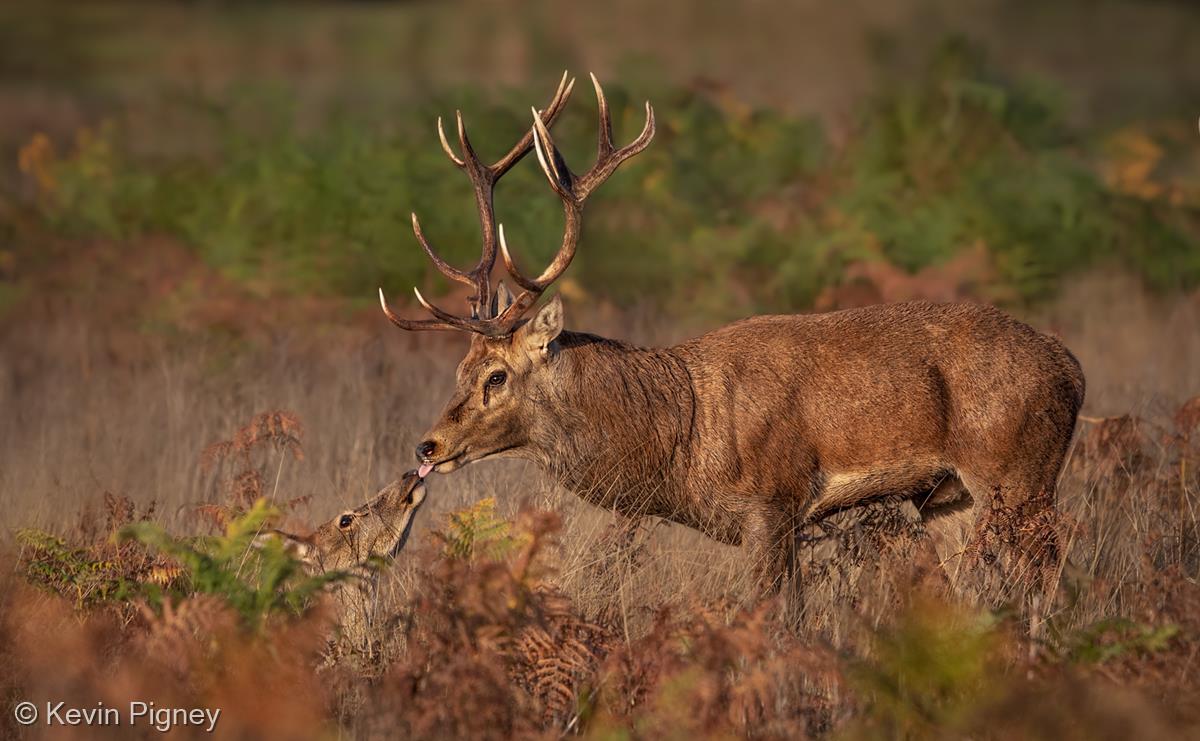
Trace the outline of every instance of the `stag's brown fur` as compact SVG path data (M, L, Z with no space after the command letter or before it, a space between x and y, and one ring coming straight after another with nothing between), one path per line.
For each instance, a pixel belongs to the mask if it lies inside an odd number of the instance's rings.
M931 518L954 508L959 531L971 524L977 505L990 503L997 492L1009 506L1054 488L1084 396L1084 379L1078 362L1060 342L994 308L975 304L903 303L815 315L763 316L745 319L669 349L649 349L561 329L561 303L556 299L508 339L476 337L458 372L458 391L427 438L435 443L442 472L490 455L513 455L533 459L586 501L632 516L653 515L693 527L716 539L749 548L768 587L785 572L791 536L799 523L884 495L900 494L924 499L951 478L962 482L970 501L929 502L923 513ZM484 385L497 369L506 372L506 383L494 389Z
M765 316L746 319L669 349L646 349L585 334L563 332L562 303L557 296L523 324L523 314L568 267L577 248L583 202L623 162L646 149L656 129L649 102L642 134L620 149L612 141L611 115L600 84L593 76L600 127L597 162L581 176L569 170L548 130L573 88L565 75L548 109L533 113L533 129L500 161L487 167L476 157L459 117L460 156L442 147L475 186L483 234L482 259L469 273L448 266L429 246L414 219L414 230L425 251L447 277L474 287L470 318L452 315L418 298L435 319L400 319L380 297L389 320L406 330L457 329L475 333L470 352L459 366L457 390L440 421L417 448L422 473L449 470L492 455L514 455L533 459L583 498L632 516L654 515L692 526L723 542L747 546L765 586L774 587L787 568L794 530L805 522L889 493L919 498L946 563L980 507L999 499L1012 507L1053 491L1083 399L1084 381L1079 365L1062 344L993 308L970 304L909 303L806 316ZM492 212L491 194L497 179L531 149L564 208L564 237L554 261L534 280L518 271ZM515 298L502 288L493 295L489 281L498 243L507 269L522 292Z

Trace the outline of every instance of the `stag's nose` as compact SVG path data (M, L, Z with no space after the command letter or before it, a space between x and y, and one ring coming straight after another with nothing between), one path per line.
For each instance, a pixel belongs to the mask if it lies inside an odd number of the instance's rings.
M432 458L437 449L437 442L430 440L426 440L416 446L416 453L419 460L423 462Z

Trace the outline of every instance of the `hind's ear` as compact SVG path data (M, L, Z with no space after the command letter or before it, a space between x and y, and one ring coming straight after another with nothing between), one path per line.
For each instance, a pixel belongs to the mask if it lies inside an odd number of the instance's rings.
M312 543L308 538L294 535L277 530L271 530L256 536L251 546L261 550L273 541L281 541L284 552L296 560L307 562L312 551Z

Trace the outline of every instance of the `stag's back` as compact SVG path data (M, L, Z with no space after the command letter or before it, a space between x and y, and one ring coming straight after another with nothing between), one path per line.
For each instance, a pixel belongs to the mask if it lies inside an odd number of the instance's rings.
M676 348L689 366L697 396L698 476L729 477L749 488L784 490L820 471L825 488L836 489L838 482L876 477L877 487L923 486L940 475L965 469L996 481L1012 467L1057 468L1065 453L1084 394L1084 377L1077 361L1059 340L1041 333L997 309L985 305L913 303L874 306L824 314L753 317L724 327Z

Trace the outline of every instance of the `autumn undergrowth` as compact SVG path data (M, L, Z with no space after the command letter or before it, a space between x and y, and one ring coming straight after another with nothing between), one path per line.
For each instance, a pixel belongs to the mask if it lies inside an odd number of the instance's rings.
M252 546L253 538L278 511L263 499L228 520L221 536L173 533L110 494L104 527L52 533L21 532L6 580L0 635L5 696L28 698L64 691L79 704L142 695L224 707L225 731L286 727L296 713L321 732L367 738L398 733L413 737L784 737L919 738L950 735L1013 738L1070 731L1090 738L1114 722L1140 731L1197 729L1200 706L1167 703L1196 690L1191 664L1200 648L1200 538L1194 521L1177 515L1196 503L1200 405L1197 397L1159 423L1128 416L1086 422L1065 477L1059 512L1046 520L993 509L979 529L977 554L956 589L929 574L919 528L885 527L889 503L865 507L832 554L830 569L809 569L796 591L762 602L741 591L655 603L652 592L632 596L646 618L631 631L620 610L605 606L617 596L573 592L560 575L575 556L563 546L561 515L528 507L503 518L490 497L436 519L429 537L406 550L403 588L387 591L367 635L344 636L337 631L338 606L320 595L339 574L305 575L284 551ZM294 414L278 411L256 416L220 448L291 457L301 428ZM992 592L996 563L1022 564L1050 530L1068 544L1049 571L1010 569ZM651 542L624 532L625 555L597 562L596 570L615 569L617 591L625 590ZM65 691L38 667L67 660L76 678ZM1118 502L1136 496L1136 512ZM1058 704L1072 702L1069 721Z

